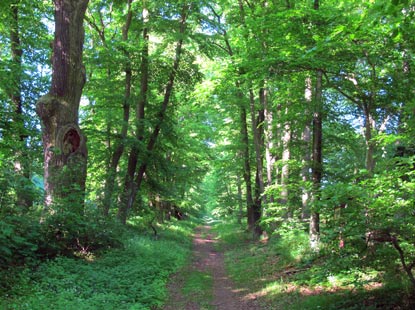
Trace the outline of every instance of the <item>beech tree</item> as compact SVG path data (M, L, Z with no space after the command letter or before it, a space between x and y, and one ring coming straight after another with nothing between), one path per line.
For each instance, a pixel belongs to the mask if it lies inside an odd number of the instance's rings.
M74 210L82 211L86 178L86 169L87 155L86 138L79 127L79 117L78 112L83 89L86 79L85 69L82 62L84 35L84 29L83 24L85 12L88 4L88 0L71 1L67 0L54 0L55 14L55 31L53 44L52 65L52 81L51 88L48 94L40 98L37 105L37 112L42 121L42 135L44 159L44 173L45 203L47 207L51 207L53 203L58 203L64 200L72 204Z
M2 183L1 190L7 198L3 200L4 206L3 211L15 207L23 213L30 212L33 205L39 203L39 194L31 179L38 178L39 171L39 143L38 128L39 122L35 116L35 105L40 93L44 93L47 88L48 77L41 72L48 57L49 40L46 30L46 26L42 24L41 20L46 14L46 8L41 4L30 6L27 1L14 1L10 0L1 2L0 7L1 14L0 31L1 48L0 65L0 150L1 164L0 173L4 178Z

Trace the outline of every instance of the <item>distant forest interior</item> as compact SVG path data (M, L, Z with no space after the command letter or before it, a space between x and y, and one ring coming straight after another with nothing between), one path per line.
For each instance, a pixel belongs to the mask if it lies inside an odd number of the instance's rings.
M152 0L0 0L0 309L113 309L166 310L219 309L222 302L218 292L227 286L229 310L239 310L254 306L263 309L415 309L415 0ZM218 283L225 273L231 284ZM214 260L208 261L200 256L203 251Z

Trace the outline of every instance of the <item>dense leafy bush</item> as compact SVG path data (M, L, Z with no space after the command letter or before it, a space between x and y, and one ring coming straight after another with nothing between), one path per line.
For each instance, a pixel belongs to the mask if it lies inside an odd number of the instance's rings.
M121 245L122 231L125 229L115 222L113 222L96 214L91 214L87 216L68 211L61 211L48 217L42 224L42 231L44 238L39 250L46 256L67 255L72 255L76 253L86 254L86 253L98 250Z
M125 228L114 222L92 215L88 217L79 215L71 212L62 212L49 216L42 222L27 215L11 215L4 217L0 220L0 263L3 268L19 265L27 264L31 265L39 263L40 260L54 257L58 255L65 255L69 256L81 254L86 254L98 250L121 245L120 239L123 231Z
M21 283L29 281L20 271L25 268L34 269L45 260L61 255L72 257L77 256L85 257L99 250L107 249L111 247L118 247L122 245L120 241L125 230L121 225L95 216L84 217L69 212L50 216L42 223L37 219L32 218L28 215L11 215L4 217L0 220L0 292L8 292L13 289L20 292Z
M15 265L20 265L24 263L28 263L38 258L39 244L43 238L39 222L27 217L10 215L0 220L0 265L4 267Z

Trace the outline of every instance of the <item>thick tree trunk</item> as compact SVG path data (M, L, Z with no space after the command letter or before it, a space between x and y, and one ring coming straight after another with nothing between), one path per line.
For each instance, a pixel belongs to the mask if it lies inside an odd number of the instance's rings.
M125 70L125 87L123 107L123 121L120 136L116 144L114 152L113 151L105 181L103 205L103 214L108 217L111 204L115 185L116 173L119 163L125 148L125 142L129 125L128 126L130 115L130 108L131 86L132 72L129 52L125 50L125 55L127 59ZM127 12L126 21L123 30L123 41L128 42L128 35L132 19L132 14L131 5L134 0L127 0Z
M69 203L76 211L81 212L83 208L83 204L85 188L87 155L86 139L78 125L78 113L82 90L86 80L85 69L82 63L82 57L84 37L83 21L88 2L88 0L55 0L55 36L53 46L52 69L52 83L50 93L40 98L37 104L37 112L42 122L42 138L44 150L44 161L45 203L47 207L59 202Z

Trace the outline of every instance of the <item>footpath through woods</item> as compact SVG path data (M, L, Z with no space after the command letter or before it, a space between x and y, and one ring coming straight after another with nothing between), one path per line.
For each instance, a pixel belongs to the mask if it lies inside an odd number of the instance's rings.
M211 230L211 226L200 226L196 228L193 243L193 256L191 265L176 275L171 281L169 288L170 296L164 310L259 310L260 308L255 296L243 294L236 289L226 273L224 263L224 253L218 250L215 244L217 241ZM193 285L194 287L187 287Z

